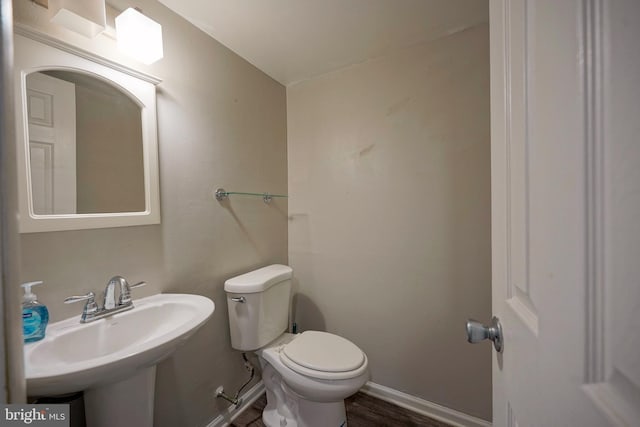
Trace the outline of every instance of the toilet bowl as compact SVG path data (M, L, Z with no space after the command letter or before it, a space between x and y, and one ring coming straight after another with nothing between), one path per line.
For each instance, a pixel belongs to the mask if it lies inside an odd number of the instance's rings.
M317 427L346 425L346 416L344 400L359 390L369 378L368 361L363 352L344 338L329 333L314 331L306 331L299 335L285 334L274 342L257 351L263 371L263 380L267 393L268 404L263 413L263 420L266 426L276 426ZM287 356L287 349L293 347L298 351L307 346L312 354L316 342L324 344L334 340L341 345L334 347L330 345L324 347L327 355L334 350L338 351L346 344L353 346L351 355L355 362L358 351L361 358L358 366L350 370L342 370L342 367L334 367L330 369L328 364L321 370L312 369L300 359L293 361ZM333 361L338 360L337 353L333 353Z
M263 422L269 427L316 427L347 426L344 399L358 391L369 378L368 360L364 352L348 340L337 335L319 331L306 331L300 334L284 333L287 328L292 271L290 267L282 265L272 265L225 281L232 345L235 349L255 352L259 358L262 369L262 376L267 396L267 404L263 412Z

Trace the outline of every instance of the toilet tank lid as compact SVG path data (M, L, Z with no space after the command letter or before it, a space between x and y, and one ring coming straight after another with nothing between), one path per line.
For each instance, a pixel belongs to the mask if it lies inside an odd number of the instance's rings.
M292 276L292 268L288 266L279 264L273 264L229 279L225 282L224 289L226 292L237 293L254 293L261 292L280 282L290 279Z

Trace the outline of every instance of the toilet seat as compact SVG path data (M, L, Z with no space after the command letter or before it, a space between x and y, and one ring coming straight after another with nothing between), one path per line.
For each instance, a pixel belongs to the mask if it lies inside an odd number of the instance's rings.
M317 379L335 380L353 378L360 375L367 370L367 358L363 351L345 338L329 333L317 331L305 331L280 349L280 360L289 368L298 373Z

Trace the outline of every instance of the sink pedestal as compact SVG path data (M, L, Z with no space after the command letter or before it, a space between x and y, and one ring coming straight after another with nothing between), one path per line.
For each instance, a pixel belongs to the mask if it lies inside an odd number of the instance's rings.
M84 391L85 410L87 427L153 427L154 398L156 365L142 370L135 375L120 382L86 390Z

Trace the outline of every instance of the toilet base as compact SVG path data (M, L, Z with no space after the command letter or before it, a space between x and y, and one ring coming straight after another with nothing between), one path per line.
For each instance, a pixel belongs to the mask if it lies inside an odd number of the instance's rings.
M345 404L343 399L337 402L317 402L304 399L288 388L277 371L270 364L263 364L263 381L265 385L267 398L267 404L263 412L262 418L264 423L267 427L347 427Z

